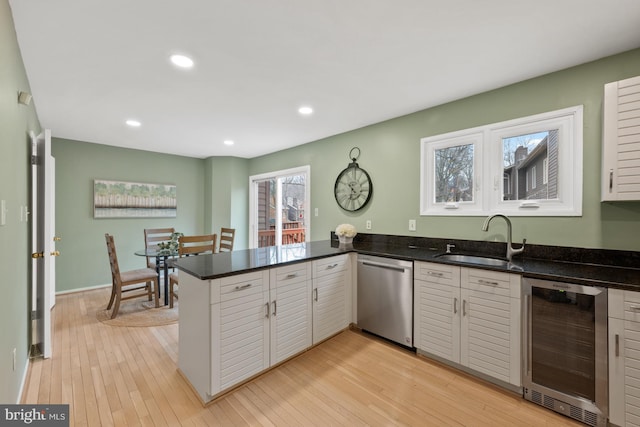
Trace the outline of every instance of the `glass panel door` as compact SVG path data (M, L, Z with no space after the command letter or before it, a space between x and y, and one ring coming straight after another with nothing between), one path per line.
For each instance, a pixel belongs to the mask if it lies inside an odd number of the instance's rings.
M262 247L300 243L305 242L308 235L308 224L305 210L308 205L309 196L308 175L308 167L299 168L251 177L252 189L251 217L252 235L251 247Z

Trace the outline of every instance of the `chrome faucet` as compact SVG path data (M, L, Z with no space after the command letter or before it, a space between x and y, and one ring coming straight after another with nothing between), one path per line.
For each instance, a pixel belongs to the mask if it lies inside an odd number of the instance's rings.
M522 247L518 249L514 249L512 246L512 224L510 219L506 215L502 214L495 214L487 217L482 227L482 231L488 231L489 224L493 218L498 217L502 217L506 222L508 230L507 239L507 248L506 257L509 262L511 262L513 255L519 254L523 252L525 247L526 239L523 239Z

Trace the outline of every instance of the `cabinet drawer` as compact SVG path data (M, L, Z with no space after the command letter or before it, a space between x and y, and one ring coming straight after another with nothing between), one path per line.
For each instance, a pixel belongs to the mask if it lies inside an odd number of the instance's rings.
M471 268L461 268L461 276L462 288L486 292L497 295L501 295L516 298L520 298L519 276L507 273Z
M608 302L609 308L608 316L611 317L631 321L640 322L640 292L616 289L608 289Z
M250 273L227 277L220 279L220 301L226 301L262 292L268 289L268 280L264 281L264 276L262 271ZM212 292L212 303L220 302L214 300L215 292Z
M302 281L311 280L310 269L310 263L306 262L280 267L273 269L271 278L275 277L275 282L273 282L279 286L289 283L297 283Z
M316 278L324 277L338 272L344 271L347 267L348 259L348 255L342 255L338 256L335 256L318 260L313 262L313 277Z
M458 287L460 284L460 267L450 265L424 262L414 262L414 279L432 282Z

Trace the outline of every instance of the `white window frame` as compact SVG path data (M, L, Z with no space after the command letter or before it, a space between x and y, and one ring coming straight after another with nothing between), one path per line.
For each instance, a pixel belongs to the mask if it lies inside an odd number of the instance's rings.
M563 109L421 139L421 165L420 214L425 216L440 215L479 216L499 212L513 216L582 216L583 168L583 105ZM558 198L546 200L503 200L503 155L502 140L509 137L545 131L557 128L560 143L558 145ZM459 203L455 206L446 206L442 203L436 204L434 200L435 177L433 175L434 149L450 146L461 145L472 137L475 143L474 154L481 165L474 165L474 204ZM543 174L548 174L545 167Z
M421 169L421 183L424 185L427 171L433 171L435 163L435 152L440 149L466 145L474 145L474 153L473 201L453 202L444 202L436 203L435 199L436 195L436 184L435 179L431 179L426 187L421 188L421 212L433 212L432 215L444 215L455 214L455 212L480 212L482 209L483 201L482 189L478 182L479 175L478 171L482 169L483 149L483 138L481 133L470 133L465 131L447 134L447 138L442 138L436 137L423 139L421 158L423 162ZM429 167L425 168L424 161Z
M306 207L311 205L311 194L310 196L311 180L310 165L306 165L289 169L270 172L257 175L253 175L249 177L250 194L249 207L250 218L249 219L249 228L250 232L249 239L249 248L253 249L258 247L258 202L258 184L269 179L276 179L276 186L277 193L276 197L277 203L281 203L282 197L282 179L294 175L305 175L305 215L305 241L308 241L310 237L310 213L306 211ZM281 245L281 238L282 210L279 205L276 211L276 246Z

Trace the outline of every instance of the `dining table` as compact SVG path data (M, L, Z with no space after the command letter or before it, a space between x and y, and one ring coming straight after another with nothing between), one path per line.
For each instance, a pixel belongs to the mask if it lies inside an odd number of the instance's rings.
M158 276L158 284L160 285L161 280L161 267L164 275L164 305L169 305L168 295L169 297L169 266L170 258L175 258L178 254L178 249L147 248L135 251L135 255L150 258L155 258L156 272ZM160 298L160 286L158 287L158 295Z

